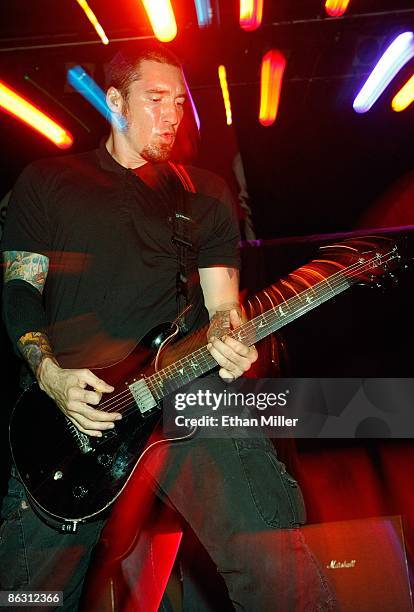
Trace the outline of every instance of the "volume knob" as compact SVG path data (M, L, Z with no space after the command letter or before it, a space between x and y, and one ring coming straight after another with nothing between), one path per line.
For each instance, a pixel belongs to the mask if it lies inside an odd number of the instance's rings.
M106 453L103 453L97 456L97 462L101 465L105 467L108 467L112 462L112 457L110 454Z

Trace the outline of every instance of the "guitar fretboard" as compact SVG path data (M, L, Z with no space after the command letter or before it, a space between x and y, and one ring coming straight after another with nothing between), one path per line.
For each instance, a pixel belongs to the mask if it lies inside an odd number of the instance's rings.
M257 342L342 292L351 286L353 280L347 276L348 269L346 269L295 295L245 323L235 330L231 331L228 335L250 346ZM218 365L205 345L197 350L148 377L146 381L155 399L159 400L213 369Z

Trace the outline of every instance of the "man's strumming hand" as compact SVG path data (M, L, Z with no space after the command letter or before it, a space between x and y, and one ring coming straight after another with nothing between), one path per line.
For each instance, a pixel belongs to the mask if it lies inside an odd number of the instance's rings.
M122 418L119 412L107 412L92 407L98 405L104 393L111 393L115 389L96 376L89 369L63 369L53 360L48 358L43 360L37 376L40 388L49 396L80 431L91 436L98 437L102 436L101 432L115 427L113 422ZM87 386L95 390L86 390Z

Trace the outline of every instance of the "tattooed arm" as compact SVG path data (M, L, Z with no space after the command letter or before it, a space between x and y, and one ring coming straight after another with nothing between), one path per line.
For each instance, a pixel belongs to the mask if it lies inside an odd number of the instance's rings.
M3 253L4 263L4 281L5 283L11 280L24 280L32 285L42 294L48 271L49 265L49 260L46 256L34 253L23 251L6 251Z
M227 380L237 378L250 368L252 363L257 360L257 352L254 346L249 347L227 335L230 330L238 327L242 322L242 312L238 301L239 285L239 276L237 268L215 267L199 269L201 286L203 291L205 304L210 316L210 325L207 335L209 342L208 347L212 355L221 367L219 373L222 378Z
M15 280L24 281L33 286L42 295L48 271L49 261L47 257L40 254L23 251L7 251L3 253L4 263L4 283ZM39 331L34 331L23 335L17 342L17 347L27 362L35 376L38 377L42 362L46 359L50 359L56 363L47 335Z
M113 428L113 421L122 417L119 413L107 413L90 407L98 404L103 392L112 392L114 388L98 378L89 369L65 369L60 367L53 353L48 336L38 329L34 329L20 336L17 342L18 349L38 380L40 388L48 394L62 411L75 425L79 430L92 436L101 436L101 430ZM46 256L24 251L4 251L4 280L6 289L10 281L24 281L39 292L39 300L34 297L32 287L28 293L24 288L17 302L8 304L8 308L14 307L21 309L20 318L30 317L29 309L35 307L39 314L37 321L42 319L42 307L40 297L42 295L50 263ZM94 391L85 389L89 385ZM8 313L11 320L14 313Z

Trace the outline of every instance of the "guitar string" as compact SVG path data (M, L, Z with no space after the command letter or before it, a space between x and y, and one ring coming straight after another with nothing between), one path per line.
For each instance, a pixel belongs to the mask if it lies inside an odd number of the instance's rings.
M319 286L323 284L330 286L334 288L340 285L335 278L340 275L342 280L346 283L346 274L359 268L369 270L371 265L378 257L373 257L372 259L354 264L317 283L305 291L315 293L316 293ZM143 385L150 388L141 394L141 399L146 400L150 400L153 395L150 390L156 391L157 386L163 393L164 387L161 383L163 377L167 369L174 374L179 374L183 376L183 368L179 369L176 364L170 364L169 366L145 379ZM131 405L131 400L135 410L135 401L130 390L128 389L113 398L109 398L104 404L105 408L111 408L105 412L111 412L115 410L123 410L126 405ZM191 358L199 363L201 358L202 365L209 368L214 367L215 360L208 352L207 356L200 355L196 358L196 354L207 351L205 344L204 346L191 353L191 357L187 356L184 360ZM273 317L279 305L277 305L246 323L245 327L254 327L244 335L249 336L250 332L255 333L257 331L252 324L254 320L260 318L268 324L266 319ZM303 297L300 296L305 292L300 293L288 299L289 308L296 302L303 302ZM186 375L188 378L188 382L194 379L192 373ZM387 260L382 262L382 264L392 260L392 256ZM116 403L123 395L124 401ZM383 256L392 255L393 250ZM321 298L316 297L317 305ZM155 399L160 399L157 392Z
M361 269L365 267L369 269L371 263L378 258L375 257L362 263L359 262L340 271L328 278L331 282L333 278L335 283L327 283L327 278L317 283L307 290L306 292L312 290L315 294L318 285L327 284L333 287L338 286L337 282L334 278L336 276L341 275L341 279L345 282L346 277L345 272L349 272L352 268L357 269L359 266ZM162 370L153 374L149 377L145 379L145 385L148 387L155 387L157 384L162 390L163 388L161 382L167 370L176 375L179 374L183 375L182 368L178 369L178 367L175 363L168 366ZM134 397L129 389L123 392L122 392L113 398L109 398L103 405L107 408L114 405L114 399L116 401L123 396L127 396L128 400ZM247 327L260 317L263 320L267 323L266 319L273 316L279 305L270 309L265 313L256 317L244 325ZM302 302L303 300L302 296L304 292L288 299L289 308L296 302ZM214 364L215 360L211 357L210 353L207 354L212 359L207 359L202 355L198 356L204 361L203 365L210 366L210 362ZM194 359L197 353L206 351L206 347L205 345L191 354L191 358ZM151 392L146 392L147 397L142 399L151 399ZM111 412L118 408L112 408L104 411ZM190 357L188 356L183 359L184 361ZM254 328L251 332L257 332ZM391 251L383 257L393 252ZM192 378L190 376L188 383ZM392 259L392 257L390 257L388 261ZM248 331L246 335L250 335ZM122 408L122 404L118 406ZM253 325L249 326L253 328ZM154 385L150 384L153 382Z

